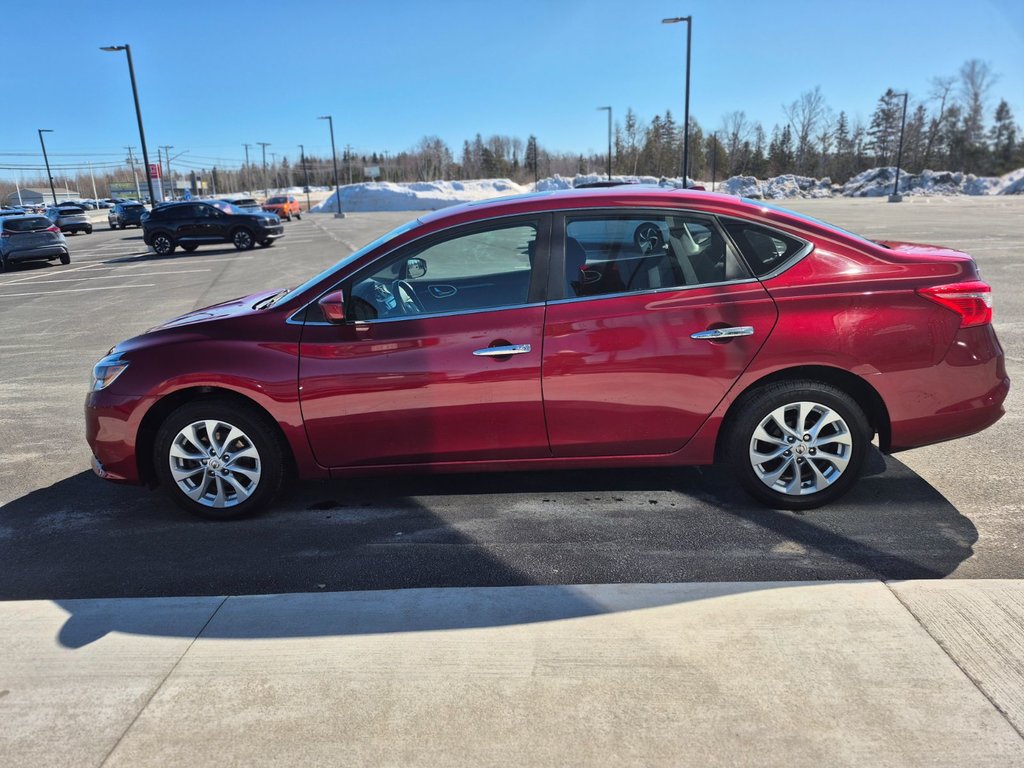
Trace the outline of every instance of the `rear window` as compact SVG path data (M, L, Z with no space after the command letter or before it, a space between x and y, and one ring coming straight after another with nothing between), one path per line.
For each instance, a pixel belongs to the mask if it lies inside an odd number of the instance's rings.
M79 207L71 206L61 206L59 210L60 215L65 215L84 214L84 209Z
M272 197L267 200L267 204L282 204L287 202L287 198L283 197Z
M791 236L744 220L722 218L721 223L738 247L756 276L761 277L775 270L806 249L810 245L805 241Z
M123 204L122 207L125 210L137 210L145 208L142 204L137 203L131 204Z
M39 216L25 216L21 217L3 219L3 229L10 232L25 232L48 229L52 225L49 219Z
M237 200L231 201L234 206L241 207L258 206L257 200L253 199L239 199Z

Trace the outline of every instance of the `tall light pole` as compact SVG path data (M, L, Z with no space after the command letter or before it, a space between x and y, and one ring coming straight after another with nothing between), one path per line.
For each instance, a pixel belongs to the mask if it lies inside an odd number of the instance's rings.
M50 132L55 132L51 129L37 129L44 157L44 162L46 166L48 178L54 205L55 207L57 205L57 201L54 184L48 160L45 144L43 137L43 133Z
M689 147L689 110L690 88L690 71L692 20L691 16L668 18L662 20L662 24L671 24L685 22L687 26L686 64L685 87L684 120L683 165L682 171L684 187L689 187L689 170L688 153Z
M155 198L149 163L148 154L138 93L131 52L130 45L126 44L118 46L109 46L101 47L102 51L114 52L122 50L126 52L139 130L146 176L151 205L155 205L157 201Z
M245 150L245 157L246 155L245 166L243 172L243 184L245 188L245 191L249 191L250 182L249 175L249 150L251 145L246 142L243 146Z
M263 196L268 197L267 180L266 149L266 147L272 145L267 142L255 142L262 147L262 152L263 178L265 187Z
M341 209L341 203L339 179L333 127L333 120L331 115L317 117L319 119L328 120L329 124L331 139L333 167L334 169L334 178L336 190L336 205L337 207L336 218L344 218L344 214Z
M888 202L895 203L902 201L902 197L899 193L898 186L903 145L905 124L908 96L907 92L901 93L894 93L893 96L903 96L903 102L901 124L896 169L893 192L888 198Z
M598 107L596 111L607 111L608 115L608 146L607 169L607 178L610 183L611 179L612 159L612 106L605 106L603 107Z
M715 192L716 174L716 164L718 148L717 131L712 133L713 144L712 157L712 191Z
M304 171L305 187L305 191L307 199L307 212L311 207L310 194L309 173L304 154L304 145L300 144L299 146L300 150L300 156Z

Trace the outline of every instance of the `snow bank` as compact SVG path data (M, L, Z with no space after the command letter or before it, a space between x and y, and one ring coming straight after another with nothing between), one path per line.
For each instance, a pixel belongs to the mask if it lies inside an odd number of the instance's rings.
M1024 191L1024 185L1013 186L1024 174L1024 168L1001 177L983 177L958 172L925 170L919 174L911 174L901 171L899 182L899 193L905 195L973 195L1016 194ZM868 197L885 196L892 193L896 167L883 167L862 172L843 185L842 195L854 197Z
M590 184L598 182L605 182L608 178L606 174L578 174L574 177L564 177L557 174L555 176L539 180L534 186L535 191L542 192L570 189L583 184ZM658 184L661 179L651 176L613 175L611 178L613 182L639 184Z
M827 198L833 196L833 186L829 177L818 179L788 174L761 181L752 176L736 176L716 184L716 190L728 194L755 199L820 198Z
M462 203L528 192L529 186L519 185L507 179L489 179L483 180L418 182L412 183L373 182L347 185L340 188L342 211L351 212L399 211L414 211L435 210ZM337 212L336 194L332 193L327 199L312 208L312 212Z

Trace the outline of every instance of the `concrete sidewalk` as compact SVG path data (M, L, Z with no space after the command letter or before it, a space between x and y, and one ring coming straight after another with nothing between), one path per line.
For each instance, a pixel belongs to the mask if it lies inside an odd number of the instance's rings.
M714 583L439 589L260 596L10 602L0 604L0 765L148 766L251 765L547 765L1024 766L1024 581Z

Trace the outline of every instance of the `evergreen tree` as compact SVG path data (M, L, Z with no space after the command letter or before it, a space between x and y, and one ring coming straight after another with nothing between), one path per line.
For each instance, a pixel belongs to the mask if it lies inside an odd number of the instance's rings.
M895 161L900 131L902 112L902 97L896 95L892 88L888 88L880 99L873 115L867 132L868 138L868 149L874 156L876 164L882 166L892 165Z
M1004 98L999 104L994 113L994 123L989 133L989 138L992 157L991 161L990 172L1001 175L1014 169L1014 162L1019 146L1017 128L1009 105Z

